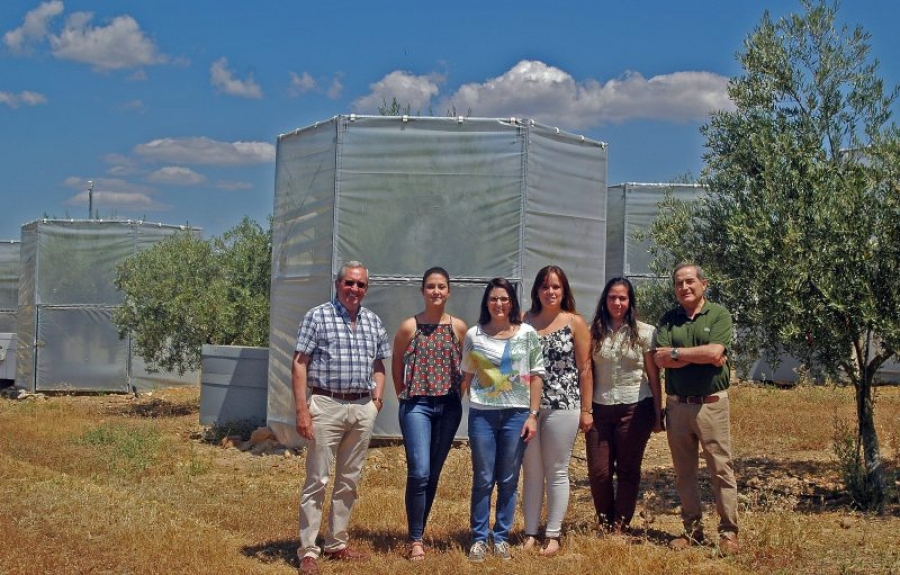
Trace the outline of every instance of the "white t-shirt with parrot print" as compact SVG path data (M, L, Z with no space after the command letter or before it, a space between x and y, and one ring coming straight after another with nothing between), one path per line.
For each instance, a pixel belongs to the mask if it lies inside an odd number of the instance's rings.
M471 406L482 409L530 408L530 386L531 378L537 376L544 377L545 373L543 353L539 337L534 328L527 324L519 324L519 329L511 338L505 339L497 338L487 335L479 324L469 329L464 340L463 349L462 372L474 374L469 390Z

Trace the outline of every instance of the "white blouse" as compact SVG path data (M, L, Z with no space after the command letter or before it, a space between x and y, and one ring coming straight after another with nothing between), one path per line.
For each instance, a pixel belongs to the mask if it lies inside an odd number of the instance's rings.
M652 325L637 321L638 339L633 347L628 347L627 336L627 326L622 326L616 333L609 333L592 353L594 386L592 402L603 405L632 404L653 396L644 368L644 354L651 350L655 329Z

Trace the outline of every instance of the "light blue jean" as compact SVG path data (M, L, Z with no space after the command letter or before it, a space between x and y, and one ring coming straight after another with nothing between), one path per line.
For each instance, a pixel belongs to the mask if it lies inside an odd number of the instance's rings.
M447 457L462 417L462 404L457 394L442 396L419 396L401 400L398 413L400 426L403 437L407 463L407 478L405 500L409 541L422 541L425 527L435 496L441 471Z
M469 407L468 427L473 469L473 482L470 511L470 519L473 542L481 541L486 542L491 535L495 544L508 541L516 507L519 475L526 446L524 439L521 435L523 426L528 416L528 410L524 408L488 410ZM491 497L496 484L497 498L494 527L490 530L490 511Z

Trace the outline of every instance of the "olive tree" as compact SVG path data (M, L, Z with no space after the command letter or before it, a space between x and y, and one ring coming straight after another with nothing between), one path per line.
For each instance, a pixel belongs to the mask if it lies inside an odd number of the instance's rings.
M118 265L115 285L123 294L123 302L115 309L113 317L121 336L131 335L135 353L145 360L149 371L168 370L182 372L200 367L202 344L264 346L268 343L271 245L271 224L267 232L246 216L239 225L218 238L203 240L190 231L179 232Z
M889 120L898 90L885 90L864 30L836 24L838 5L803 0L804 12L774 21L767 12L746 40L738 58L744 72L730 81L729 94L736 109L716 112L702 129L707 149L701 182L709 194L691 207L668 198L651 232L662 268L679 259L697 260L710 273L718 300L731 309L740 328L740 346L748 353L780 347L811 366L819 366L832 378L852 384L856 393L856 453L863 469L864 495L856 502L870 509L881 509L885 495L885 481L874 417L873 385L878 368L900 351L900 143L896 126Z

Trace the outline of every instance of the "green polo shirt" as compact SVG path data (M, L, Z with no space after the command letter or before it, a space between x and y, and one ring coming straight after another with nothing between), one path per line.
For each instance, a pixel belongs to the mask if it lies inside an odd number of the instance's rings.
M681 306L668 312L661 318L656 340L658 347L689 348L714 343L723 345L727 353L731 346L733 331L733 323L729 312L721 305L706 301L701 310L692 320ZM667 368L665 375L665 388L667 394L687 396L709 395L727 389L730 384L730 365L719 367L706 364L689 364L683 367L675 369Z

